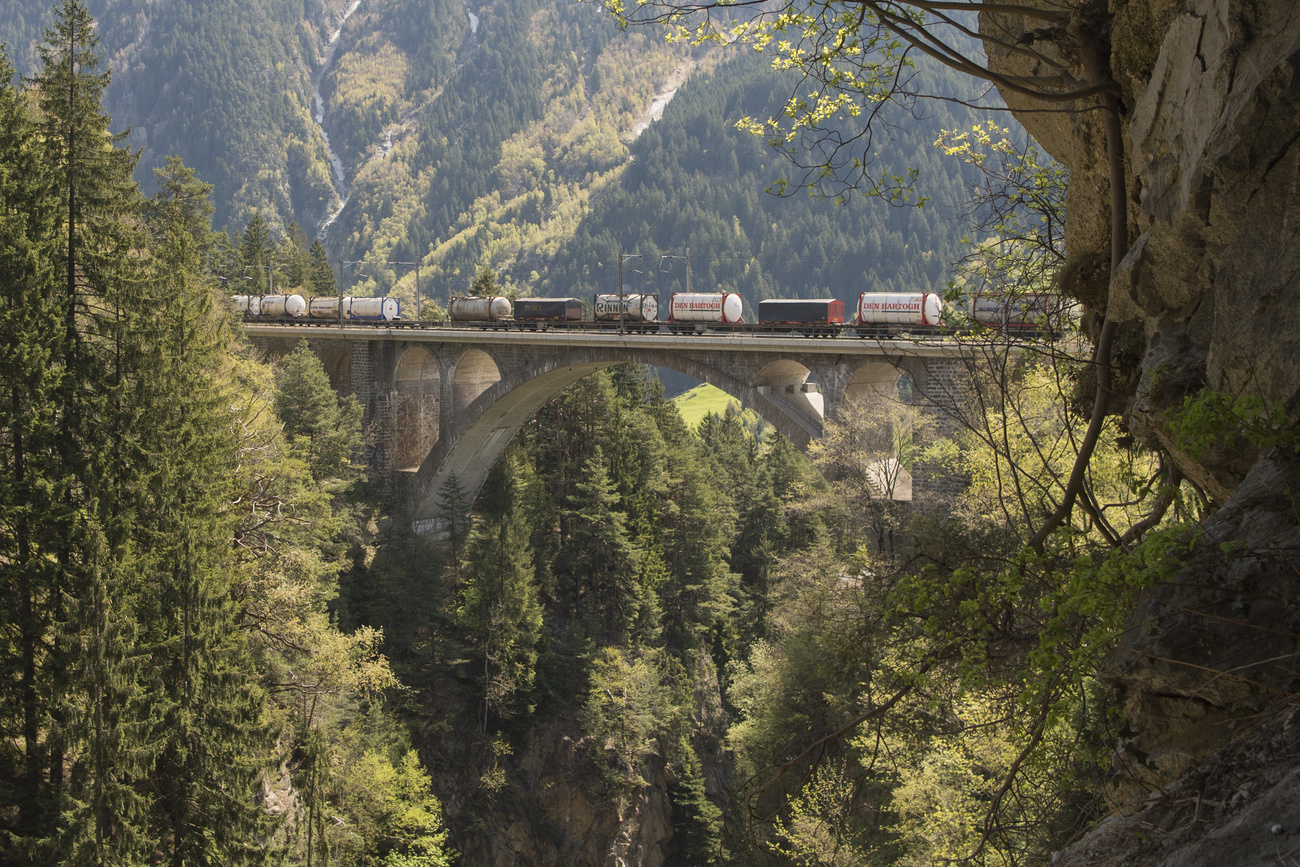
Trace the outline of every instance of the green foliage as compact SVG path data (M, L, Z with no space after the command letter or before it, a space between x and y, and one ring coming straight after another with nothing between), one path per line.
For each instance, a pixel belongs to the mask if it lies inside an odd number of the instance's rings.
M450 867L456 854L447 845L440 804L431 791L429 778L415 751L407 749L396 760L376 750L365 750L347 763L331 788L331 801L342 817L331 822L327 833L330 862L361 867Z
M1027 293L1053 291L1055 278L1065 261L1064 222L1068 170L1041 152L1032 142L1020 140L1010 129L991 122L979 122L968 131L943 130L934 146L978 170L965 211L972 233L961 240L967 252L956 265L957 278L948 301L966 300L981 291L1019 299Z
M853 802L857 786L851 776L837 765L827 765L818 769L809 782L791 799L788 814L775 829L772 850L795 865L857 865L870 862L870 848L853 839L852 830L845 826L846 806Z
M449 861L427 776L412 755L368 759L373 742L344 749L337 728L396 685L373 628L339 633L329 610L348 528L321 485L343 472L359 441L359 412L321 394L324 373L296 357L311 391L274 390L271 373L233 345L228 310L204 270L234 251L211 228L210 188L176 158L158 170L158 194L146 202L130 179L135 159L110 132L99 100L108 77L97 70L96 29L81 3L62 4L30 95L11 88L8 63L0 57L0 268L5 397L0 410L0 555L14 593L3 602L5 629L0 664L10 688L0 692L0 757L8 784L0 789L0 852L14 863L261 863L314 850L275 824L261 799L280 759L303 787L304 827L315 827L333 774L374 775L385 789L365 810L380 827L366 856L440 865ZM289 418L284 425L271 408L279 396Z
M1167 411L1169 428L1176 438L1180 447L1198 459L1212 449L1229 447L1240 438L1259 451L1275 448L1286 449L1293 453L1300 448L1300 438L1282 401L1270 402L1254 394L1229 395L1206 388L1186 397L1181 408Z
M668 791L675 812L679 817L675 824L675 838L676 848L683 863L700 865L729 863L729 853L723 844L722 811L709 799L699 760L687 743L675 751L674 769L676 778Z
M626 636L636 612L638 586L636 582L641 554L628 534L625 515L617 508L621 499L607 473L603 453L597 445L592 455L581 467L581 474L561 514L569 529L564 541L565 555L555 571L576 600L582 599L581 611L588 633L602 642L621 640Z
M1052 508L1073 458L1082 423L1062 408L1073 381L1068 369L989 351L973 367L958 433L927 448L923 461L942 460L969 484L947 516L930 515L894 525L907 557L891 559L865 547L848 556L828 547L782 557L772 571L763 637L728 669L737 717L728 732L742 780L734 799L737 816L762 848L794 863L933 863L939 859L1021 864L1044 856L1102 808L1095 793L1102 784L1115 736L1110 695L1092 678L1118 640L1140 593L1178 573L1196 537L1179 517L1160 458L1137 449L1100 449L1090 479L1097 504L1037 554L1023 547L1029 528ZM897 435L897 427L841 413L815 450L830 479L830 495L817 498L823 515L834 515L837 500L863 513L854 471L871 463L878 439L892 455L912 437Z
M810 459L831 483L835 496L822 504L826 518L837 517L843 544L855 549L863 538L869 539L875 552L885 559L895 556L905 508L902 503L912 498L913 442L925 440L933 420L917 406L905 403L894 393L874 393L858 400L845 400L836 423L809 450Z
M497 294L499 289L495 272L488 266L479 270L469 288L469 294L475 296L488 296Z
M108 76L98 71L97 31L84 6L72 0L60 6L47 38L31 101L15 104L7 84L0 90L5 168L0 178L7 216L0 223L0 262L8 291L4 329L13 354L2 440L5 521L21 496L11 533L0 534L0 559L14 569L18 602L4 661L20 703L5 715L22 723L4 731L6 755L23 802L6 802L5 856L40 863L142 863L148 859L241 864L269 859L270 821L254 801L274 742L263 721L266 702L242 629L234 551L236 483L229 471L240 449L231 413L240 391L229 358L227 318L201 268L210 243L208 190L182 162L170 161L160 173L160 193L146 203L130 179L136 160L111 133L99 102ZM57 376L41 375L32 364L60 370Z

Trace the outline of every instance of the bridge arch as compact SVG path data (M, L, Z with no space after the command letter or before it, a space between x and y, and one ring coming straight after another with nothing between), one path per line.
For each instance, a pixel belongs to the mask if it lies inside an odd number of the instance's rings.
M746 381L685 356L666 358L661 354L623 351L574 353L565 363L533 365L527 370L507 371L503 377L493 362L491 369L498 377L462 405L462 397L484 382L486 366L482 359L472 358L465 370L467 382L477 384L457 393L452 417L445 417L440 439L423 461L416 480L423 492L417 514L420 521L429 521L437 515L442 488L453 474L466 495L473 500L495 462L527 420L565 389L591 373L623 363L638 363L672 369L719 388L753 410L801 448L821 434L822 410L820 394L809 388L812 369L794 359L781 359L768 364L754 381ZM460 389L461 365L473 351L491 361L485 352L470 350L456 364L456 388Z
M786 414L795 420L810 439L820 437L825 413L824 402L815 382L811 381L812 369L793 358L780 358L769 363L760 371L754 383L759 393L772 402L782 406Z
M333 389L340 394L346 394L351 390L352 378L352 355L346 344L340 345L330 343L318 348L314 348Z

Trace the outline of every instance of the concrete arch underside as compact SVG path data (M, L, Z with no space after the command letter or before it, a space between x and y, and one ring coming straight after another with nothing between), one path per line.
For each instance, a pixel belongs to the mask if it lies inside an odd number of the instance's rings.
M821 397L809 383L810 367L785 358L768 364L753 383L686 356L666 357L660 353L619 352L601 353L572 364L560 364L526 375L513 375L502 365L502 377L454 414L455 419L446 419L441 435L421 465L416 480L420 501L415 520L420 524L436 519L442 489L453 473L468 499L474 499L494 463L529 418L564 389L591 373L623 363L640 363L674 370L720 388L753 410L802 449L822 431Z
M886 361L871 361L857 366L849 377L844 389L844 398L853 401L866 401L883 398L898 399L900 383L905 376L911 376L910 372Z
M395 366L389 402L391 417L390 423L394 433L392 465L399 470L417 469L439 438L441 391L441 375L437 358L423 346L410 346L402 352Z

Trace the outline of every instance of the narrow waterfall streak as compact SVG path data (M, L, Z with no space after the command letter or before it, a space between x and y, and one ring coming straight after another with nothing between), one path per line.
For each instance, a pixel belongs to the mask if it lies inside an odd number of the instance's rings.
M323 240L330 226L337 220L348 201L348 193L344 168L341 158L333 151L328 134L324 127L324 104L321 92L321 83L332 66L343 26L361 4L361 0L355 0L345 12L337 28L330 37L323 54L321 65L313 81L313 91L314 119L319 128L332 169L335 192L339 200L339 204L320 226L317 233L317 238Z

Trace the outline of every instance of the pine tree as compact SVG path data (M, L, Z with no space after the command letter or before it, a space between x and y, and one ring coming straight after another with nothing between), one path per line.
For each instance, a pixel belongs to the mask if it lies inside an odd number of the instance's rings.
M310 261L308 265L305 285L313 296L330 296L337 294L337 286L333 268L329 261L326 249L319 238L314 240L309 250Z
M736 591L736 576L729 571L725 558L729 555L729 544L734 531L735 507L726 490L721 489L716 479L720 475L694 437L679 434L676 440L669 440L664 469L668 480L664 496L658 502L658 522L669 576L659 591L665 629L672 645L682 650L700 647L710 630L729 627Z
M446 533L454 564L458 564L461 552L471 525L470 507L464 487L455 473L450 473L438 492L438 503L437 520L439 525Z
M283 276L284 287L294 289L305 290L308 285L308 278L311 261L306 233L297 222L291 222L287 231L278 246L275 260Z
M260 214L255 214L246 225L240 243L240 257L244 272L241 276L245 285L245 291L237 294L268 294L272 288L271 272L274 246L267 223Z
M2 660L16 675L22 747L14 834L31 862L83 864L234 863L257 860L256 757L268 752L260 737L258 700L235 621L227 579L232 531L228 469L234 451L229 392L221 389L223 317L199 274L210 237L207 190L177 161L161 177L164 192L146 209L132 178L135 158L111 132L99 102L109 77L98 71L96 28L81 0L64 0L42 48L43 70L33 81L38 116L34 126L11 90L0 85L0 255L6 364L0 508L16 530L0 536L0 560L16 582L13 652Z

